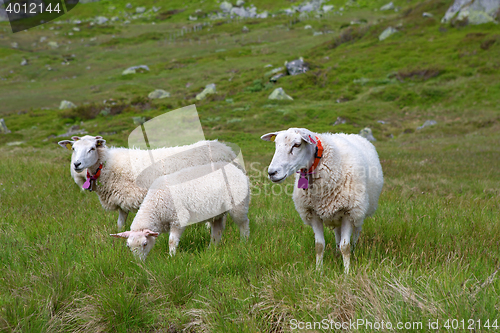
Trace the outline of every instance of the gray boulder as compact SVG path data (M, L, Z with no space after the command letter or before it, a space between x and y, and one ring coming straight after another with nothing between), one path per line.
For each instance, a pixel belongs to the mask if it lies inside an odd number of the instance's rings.
M248 27L246 26L245 25L242 29L242 32L247 33L250 31Z
M103 16L97 16L94 20L96 24L97 24L101 25L106 23L110 20L109 19Z
M398 32L398 30L392 27L389 27L383 31L379 36L379 41L382 41L386 39L392 35Z
M12 132L7 128L7 127L5 123L4 119L0 119L0 134L8 134Z
M381 11L393 10L395 7L393 3L394 2L391 2L385 5L380 8Z
M500 0L455 0L452 6L447 11L441 21L443 23L447 23L455 20L465 22L469 24L480 24L492 22L496 22L500 8Z
M164 90L160 89L157 89L147 95L151 99L161 99L165 98L170 97L170 93Z
M225 1L221 3L219 8L224 12L230 12L233 7L231 3L226 1Z
M245 1L243 0L237 0L236 5L236 6L240 7L244 5L245 3Z
M433 126L437 124L437 121L433 120L429 120L425 121L423 125L418 127L417 126L417 130L420 130L426 127Z
M293 98L291 96L287 95L283 89L284 88L278 87L280 88L277 88L272 92L268 98L268 99L275 100L293 100Z
M136 12L137 14L141 14L145 12L146 11L146 7L136 7Z
M372 130L369 128L367 127L363 129L359 132L359 135L365 138L369 141L376 141L372 133Z
M59 108L60 110L74 108L76 107L76 105L70 101L64 100L62 101L61 102Z
M212 83L207 85L206 86L202 92L196 95L196 99L199 100L205 99L207 95L216 93L216 85Z
M134 74L138 73L142 73L150 70L148 66L146 65L138 65L140 66L135 66L127 68L127 69L122 72L122 75Z
M304 73L308 71L309 67L307 63L306 64L301 56L300 58L292 61L288 62L285 63L286 68L289 75L296 75Z

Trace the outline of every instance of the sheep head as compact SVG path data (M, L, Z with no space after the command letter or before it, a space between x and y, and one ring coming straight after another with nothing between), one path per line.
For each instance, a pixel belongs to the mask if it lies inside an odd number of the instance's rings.
M274 141L276 148L274 156L268 169L269 179L275 183L279 183L285 180L288 176L292 175L299 170L303 168L309 168L312 164L316 144L314 133L304 128L291 128L285 131L273 132L264 135L260 138L266 141Z
M58 144L62 147L66 148L73 151L72 162L72 167L75 172L80 173L85 169L91 167L97 163L99 157L97 152L97 148L105 146L106 141L100 136L88 136L88 135L81 138L73 135L72 140L67 140L59 141Z
M154 245L157 237L159 236L159 233L152 231L148 229L137 231L127 231L116 234L110 234L110 236L121 238L125 238L127 241L127 245L134 255L143 261L145 260L148 254Z

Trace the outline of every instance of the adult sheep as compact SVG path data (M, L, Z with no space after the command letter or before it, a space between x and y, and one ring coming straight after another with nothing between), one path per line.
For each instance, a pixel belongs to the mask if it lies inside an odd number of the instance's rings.
M119 215L117 223L120 229L124 226L129 212L139 208L149 188L156 178L188 167L223 161L227 163L236 161L237 157L230 147L216 140L212 141L201 141L191 145L147 150L120 148L109 148L105 146L106 141L100 136L92 137L86 136L82 138L72 136L72 140L59 141L59 145L73 151L71 163L71 172L74 180L79 186L96 192L104 209L109 210L119 210Z
M377 152L371 143L359 135L333 134L329 133L317 134L303 128L291 128L285 131L269 133L262 136L263 140L275 142L276 150L268 171L270 180L275 183L281 182L291 175L296 173L296 180L293 192L293 199L297 211L305 224L312 227L315 235L316 267L321 269L325 245L323 225L333 227L337 246L343 257L345 273L349 272L352 234L352 251L354 249L363 225L364 219L375 212L383 184L383 174Z
M172 174L160 177L153 183L147 194L128 231L110 235L127 239L127 245L135 255L144 260L154 245L159 233L169 232L169 248L170 256L174 255L182 234L186 226L215 217L211 223L212 227L211 243L217 244L220 240L224 226L225 213L228 212L239 227L241 237L245 239L249 237L249 221L247 216L250 197L249 184L248 178L242 170L230 163L220 162L206 165L187 168Z

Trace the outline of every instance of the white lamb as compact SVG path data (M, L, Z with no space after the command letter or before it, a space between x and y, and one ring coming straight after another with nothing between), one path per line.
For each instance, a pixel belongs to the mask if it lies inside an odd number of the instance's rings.
M129 231L110 235L127 239L127 245L135 255L144 260L154 245L156 238L160 233L169 232L169 252L172 257L175 253L181 236L187 225L203 221L213 217L212 226L211 242L216 244L220 241L224 225L225 212L229 212L234 221L239 226L241 238L247 239L249 235L249 221L247 216L250 197L248 178L243 171L234 165L223 162L188 168L172 174L160 177L153 183L132 223Z
M117 223L120 229L124 226L129 212L139 208L149 188L155 179L161 176L172 173L188 167L223 161L228 163L236 161L237 157L230 147L218 141L201 141L191 145L147 150L120 148L109 148L105 146L106 141L101 137L86 136L82 138L74 137L70 140L63 140L58 143L63 147L73 150L70 169L74 180L80 187L84 186L88 189L93 190L98 194L102 207L107 210L119 210L119 215Z
M342 252L345 273L349 273L352 234L352 251L354 249L363 225L364 219L375 212L383 184L383 175L377 152L371 143L359 135L333 134L328 133L318 134L303 128L291 128L285 131L264 134L261 138L267 141L275 141L276 151L268 170L270 180L276 183L282 182L286 177L296 174L296 180L293 193L293 199L296 209L304 222L313 228L316 244L316 266L319 270L322 266L325 243L323 225L334 228L337 247Z

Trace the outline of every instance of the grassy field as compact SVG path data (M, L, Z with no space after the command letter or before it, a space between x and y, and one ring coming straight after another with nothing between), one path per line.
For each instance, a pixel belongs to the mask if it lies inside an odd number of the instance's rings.
M256 7L276 15L267 19L211 20L203 16L218 8L216 1L137 1L132 10L125 7L127 1L104 1L78 6L62 19L83 21L79 24L58 21L12 35L7 24L0 22L0 114L12 133L0 137L0 332L289 332L306 322L356 322L387 323L380 331L425 332L438 320L438 332L474 331L495 332L500 324L500 171L500 29L498 25L454 26L439 23L452 1L393 1L400 11L380 12L386 1L329 1L337 8L329 15L308 18L282 15L280 11L299 2L252 0ZM240 243L237 227L229 220L220 246L209 248L210 236L204 225L192 225L182 237L176 257L168 257L168 235L161 235L145 263L136 261L123 242L108 235L117 232L117 212L104 212L95 194L80 191L69 175L70 153L55 144L74 124L94 135L103 135L109 145L125 146L136 116L151 118L189 104L196 104L206 138L232 141L241 147L252 184L250 240ZM306 127L313 131L358 133L365 126L372 128L386 179L376 214L365 222L349 276L344 275L341 255L336 251L333 230L327 230L323 273L315 271L314 235L296 213L290 194L293 184L272 185L265 175L275 147L258 139L263 133L290 127ZM267 72L301 56L312 66L306 74L284 77L272 85ZM294 101L273 101L266 99L275 87L283 87ZM198 102L195 97L208 83L216 83L218 93ZM134 19L135 6L162 6L158 12ZM91 25L87 20L98 15L117 16L120 20L103 25ZM171 92L171 98L150 101L146 95L157 87ZM144 64L151 68L147 73L122 76L124 68ZM400 31L381 43L377 36L390 25ZM79 106L72 110L58 110L60 100L70 100ZM362 325L344 331L373 332L373 328ZM297 331L341 331L320 326ZM435 120L438 124L417 130L426 120ZM187 19L201 8L197 22ZM346 123L333 126L338 117L346 118ZM59 48L48 47L47 41L57 41ZM423 12L433 13L434 17L422 17ZM341 16L335 12L345 6Z

